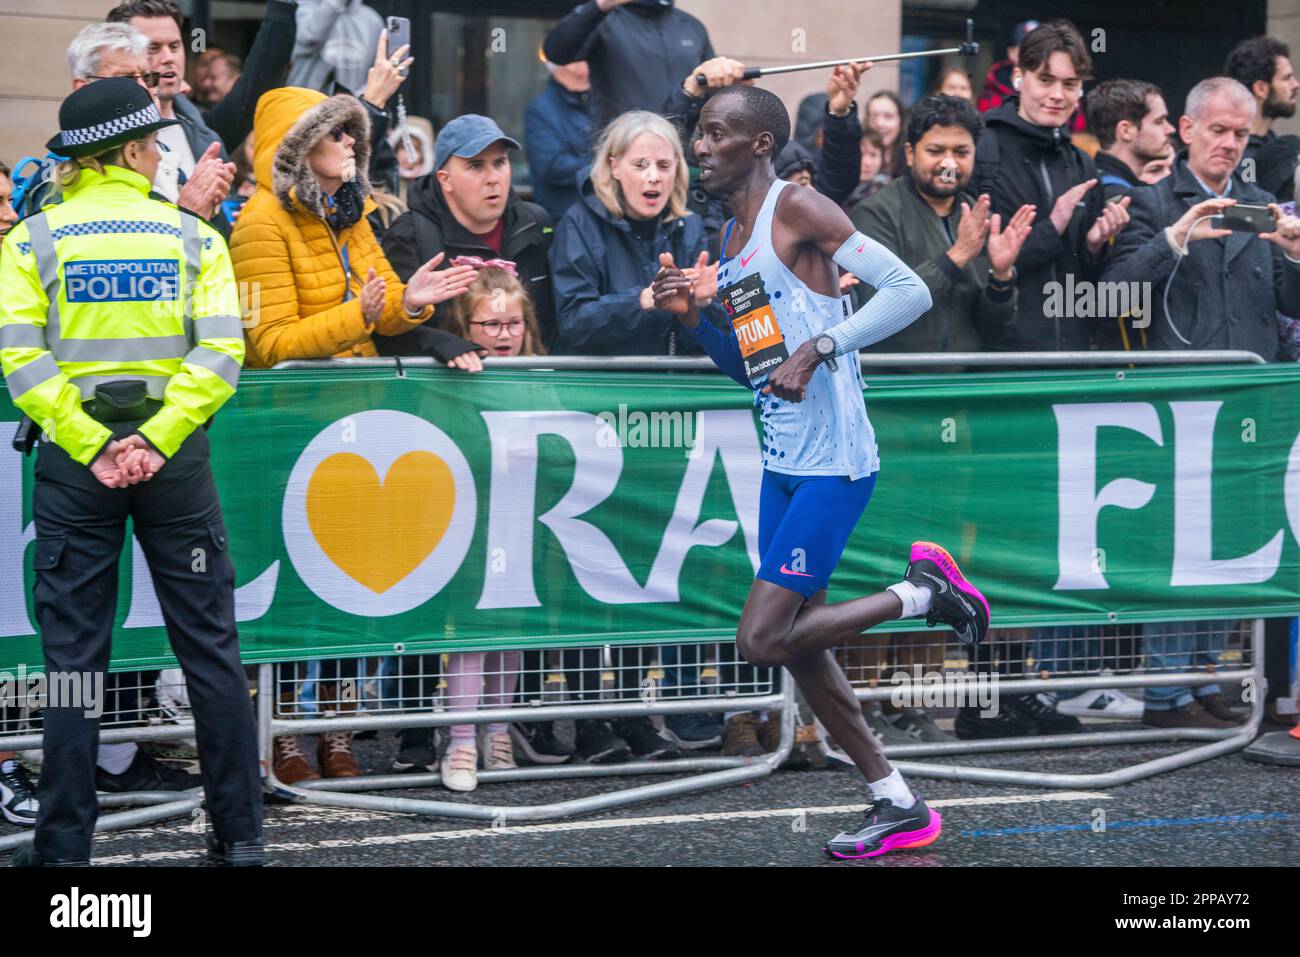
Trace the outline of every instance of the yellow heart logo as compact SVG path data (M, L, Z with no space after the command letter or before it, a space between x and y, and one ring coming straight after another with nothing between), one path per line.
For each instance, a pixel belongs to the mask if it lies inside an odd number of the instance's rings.
M410 451L397 458L382 482L371 462L356 453L337 453L323 460L312 475L307 488L307 514L310 527L321 549L344 573L379 595L407 577L430 553L446 533L453 511L456 489L451 470L443 459L429 451Z

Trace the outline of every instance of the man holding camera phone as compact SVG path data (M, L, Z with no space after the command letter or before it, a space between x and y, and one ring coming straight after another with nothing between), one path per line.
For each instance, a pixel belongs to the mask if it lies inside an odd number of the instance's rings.
M1129 227L1120 234L1102 277L1105 282L1153 282L1153 314L1146 332L1150 349L1243 349L1275 362L1279 350L1275 313L1300 314L1300 219L1283 215L1270 194L1234 175L1249 137L1256 104L1248 89L1228 77L1214 77L1201 82L1189 93L1178 131L1188 147L1177 156L1173 173L1155 185L1132 189ZM1222 216L1235 205L1267 206L1272 222L1258 209L1247 223L1245 215Z

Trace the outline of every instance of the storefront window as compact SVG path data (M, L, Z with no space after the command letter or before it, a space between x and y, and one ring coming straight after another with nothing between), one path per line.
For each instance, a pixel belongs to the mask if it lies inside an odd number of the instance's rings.
M429 117L437 128L461 113L479 113L492 117L506 134L524 143L524 114L529 100L544 88L548 75L540 53L546 34L555 21L548 19L432 13L433 116ZM529 182L527 158L522 150L511 156L514 180L521 186Z

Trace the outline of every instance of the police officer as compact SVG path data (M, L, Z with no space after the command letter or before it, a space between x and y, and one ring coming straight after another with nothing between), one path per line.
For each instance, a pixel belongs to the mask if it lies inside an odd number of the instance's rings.
M187 676L209 818L208 857L214 864L262 864L262 806L255 728L234 618L234 572L209 458L206 422L234 393L245 351L236 285L227 248L220 235L199 218L148 196L160 158L156 131L177 121L163 119L148 92L129 77L98 81L71 94L60 107L60 134L47 143L51 152L72 158L57 169L64 200L21 222L7 234L0 260L0 365L13 400L41 429L33 495L35 602L47 673L76 673L100 681L109 664L120 555L128 516L145 553L173 649ZM98 807L94 784L99 720L85 715L91 704L44 710L44 760L34 847L24 857L32 864L87 864Z

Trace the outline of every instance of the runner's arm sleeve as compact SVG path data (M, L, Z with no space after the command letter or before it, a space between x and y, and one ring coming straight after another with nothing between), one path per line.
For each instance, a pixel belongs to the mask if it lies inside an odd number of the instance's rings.
M80 389L64 374L48 348L45 333L49 301L40 281L30 248L26 223L19 223L7 235L0 258L0 363L12 401L38 425L50 440L61 447L78 463L89 466L113 437L111 431L83 411Z
M212 239L212 247L202 258L200 276L193 297L195 346L183 357L180 371L171 376L165 391L162 408L139 428L139 432L165 457L173 456L188 436L210 418L235 392L246 349L238 290L228 250L220 235L205 224L200 224L200 236Z
M754 387L746 374L744 363L735 334L728 323L725 332L711 320L710 313L719 311L712 307L700 310L700 321L694 329L683 326L696 340L722 372L743 386L752 391Z
M833 261L876 289L876 294L858 311L827 331L836 344L835 355L843 355L884 340L905 328L931 308L932 299L925 285L915 273L885 247L856 230L834 254Z

